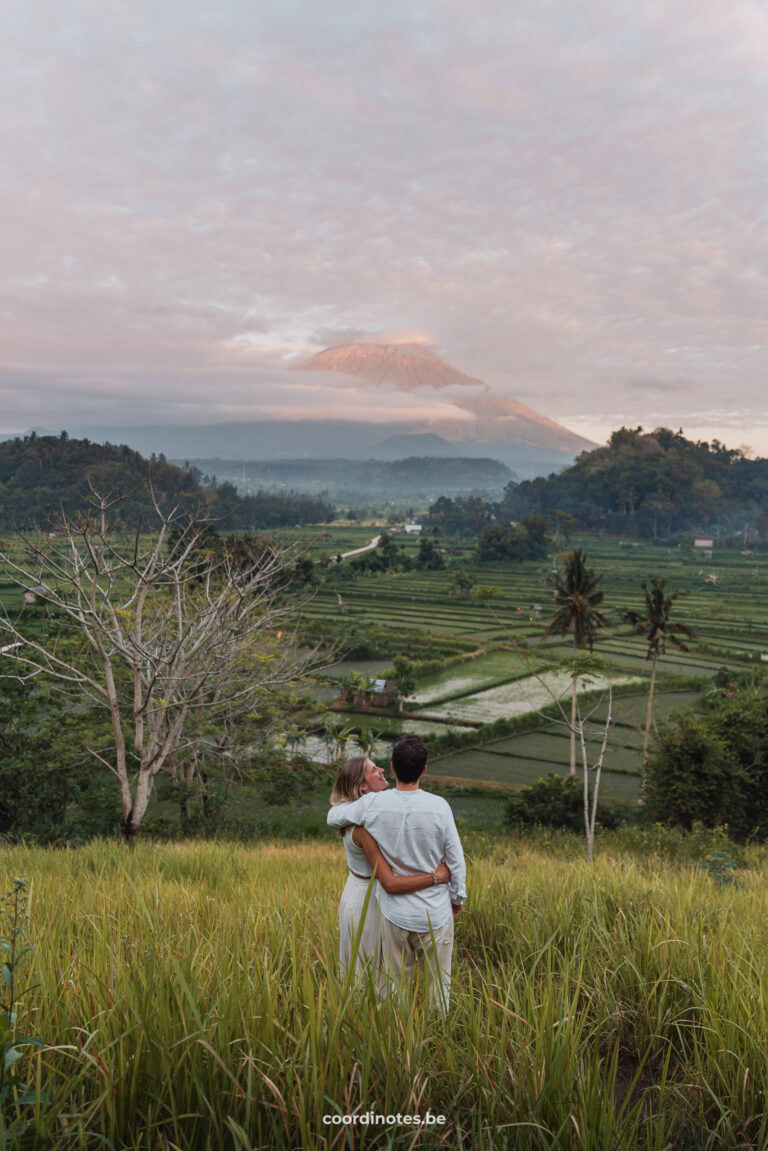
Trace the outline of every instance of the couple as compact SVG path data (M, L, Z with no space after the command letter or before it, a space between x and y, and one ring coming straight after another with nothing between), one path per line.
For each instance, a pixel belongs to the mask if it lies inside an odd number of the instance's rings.
M432 1002L446 1010L448 1005L455 916L459 914L466 897L466 871L463 852L451 810L446 800L420 789L419 782L426 769L428 751L418 735L404 735L393 745L392 765L397 785L390 791L383 771L365 757L350 760L340 769L331 797L328 825L341 830L350 871L339 907L341 969L349 966L353 942L358 931L372 874L376 874L375 899L370 896L361 932L357 965L369 962L381 967L390 980L408 979L415 965L426 966L430 982Z

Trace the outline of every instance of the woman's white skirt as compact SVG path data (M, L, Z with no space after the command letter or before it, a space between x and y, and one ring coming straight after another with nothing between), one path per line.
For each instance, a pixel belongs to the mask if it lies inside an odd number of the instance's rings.
M363 908L370 884L370 880L359 877L350 872L340 900L339 911L340 946L340 965L343 971L347 969L350 962L354 940L359 928ZM362 929L357 957L356 971L358 975L366 964L370 964L374 970L378 971L380 963L379 907L375 887L371 892Z

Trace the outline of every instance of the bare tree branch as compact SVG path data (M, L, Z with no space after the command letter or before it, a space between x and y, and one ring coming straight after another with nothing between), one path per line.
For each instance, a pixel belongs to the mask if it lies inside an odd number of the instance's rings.
M164 511L150 475L145 482L155 517L154 534L140 528L125 539L116 528L117 508L133 494L113 496L90 481L89 514L74 521L63 514L64 546L49 538L18 536L36 568L9 552L0 554L14 583L45 601L50 612L72 624L73 638L38 639L6 612L0 616L0 635L9 639L0 651L5 666L15 666L14 678L40 676L75 691L103 709L109 717L114 738L114 760L89 748L89 752L119 780L125 836L130 842L139 831L158 772L182 753L215 744L223 755L238 721L257 701L283 689L306 673L307 662L286 627L293 609L281 598L293 553L268 544L249 554L220 542L212 551L200 546L212 521L183 512L178 503ZM222 738L212 740L200 727L221 724Z

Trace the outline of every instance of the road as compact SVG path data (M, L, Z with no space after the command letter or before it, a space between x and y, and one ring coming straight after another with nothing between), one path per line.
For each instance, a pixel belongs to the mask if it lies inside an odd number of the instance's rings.
M369 544L365 546L342 554L342 559L344 559L364 553L374 549L378 545L380 538L380 535L373 538Z

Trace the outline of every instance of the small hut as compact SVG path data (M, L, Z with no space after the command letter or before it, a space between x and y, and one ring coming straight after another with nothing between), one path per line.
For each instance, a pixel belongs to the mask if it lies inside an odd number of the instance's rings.
M355 697L354 702L355 706L371 706L384 709L393 707L398 702L398 693L395 681L388 679L376 679L363 691L359 692Z

